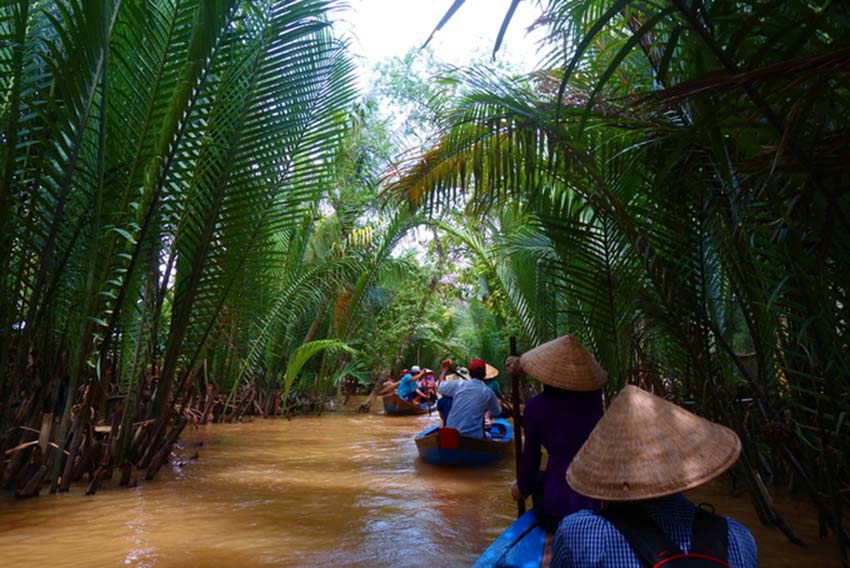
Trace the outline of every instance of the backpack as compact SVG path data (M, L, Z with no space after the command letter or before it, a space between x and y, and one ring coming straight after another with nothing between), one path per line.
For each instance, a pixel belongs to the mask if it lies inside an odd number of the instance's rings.
M657 525L644 510L634 504L617 504L608 507L600 513L608 521L623 535L644 566L654 568L714 568L723 567L730 568L728 561L728 524L726 518L707 511L700 507L696 507L693 524L690 552L684 553Z

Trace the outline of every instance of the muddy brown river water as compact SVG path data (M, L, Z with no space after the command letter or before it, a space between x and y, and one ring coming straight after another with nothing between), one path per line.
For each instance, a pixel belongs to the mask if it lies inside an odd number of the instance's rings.
M511 460L489 469L443 469L420 462L412 437L437 417L392 417L340 412L313 418L257 421L243 424L204 426L185 435L183 454L190 456L201 441L200 458L180 467L164 469L157 480L132 489L106 487L93 498L82 495L83 488L65 495L41 497L26 501L0 500L0 567L223 567L298 566L441 567L468 566L513 519L516 511L507 488L513 476ZM760 526L747 497L731 497L725 482L701 490L695 499L712 501L719 511L735 516L754 532L764 567L840 566L834 543L817 537L817 520L805 501L778 500L778 508L809 545L803 548L788 543L780 532Z

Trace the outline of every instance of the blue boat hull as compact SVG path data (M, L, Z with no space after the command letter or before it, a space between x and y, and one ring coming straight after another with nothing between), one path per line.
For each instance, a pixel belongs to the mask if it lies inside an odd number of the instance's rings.
M495 419L493 429L497 436L492 439L482 439L459 435L456 430L449 428L442 428L438 425L433 426L419 433L415 439L419 453L423 460L429 463L440 465L473 466L484 465L496 462L503 458L510 450L513 439L513 429L510 423L503 419Z
M400 416L409 416L426 414L436 409L436 404L430 406L426 405L418 405L400 398L395 394L384 396L382 400L385 412L389 415Z
M543 559L547 534L545 530L540 526L535 511L529 511L523 515L505 530L482 554L474 564L472 568L540 568Z

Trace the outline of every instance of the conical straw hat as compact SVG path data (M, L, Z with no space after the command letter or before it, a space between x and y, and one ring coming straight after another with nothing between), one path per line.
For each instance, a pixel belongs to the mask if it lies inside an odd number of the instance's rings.
M607 382L607 373L599 364L590 352L572 335L566 335L543 344L523 354L521 358L521 365L524 372L544 383L559 388L572 391L591 391L600 389Z
M495 367L489 364L490 363L485 363L486 367L485 380L493 379L499 375L499 370Z
M697 416L672 403L629 384L613 401L569 466L566 476L568 483L575 491L586 496L607 501L634 501L670 495L699 486L716 477L735 463L741 451L741 443L737 435L730 429Z

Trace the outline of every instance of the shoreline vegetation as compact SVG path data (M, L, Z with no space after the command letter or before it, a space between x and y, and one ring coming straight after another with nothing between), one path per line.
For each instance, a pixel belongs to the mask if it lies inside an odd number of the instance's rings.
M407 366L478 357L500 367L515 335L523 352L565 333L575 334L607 372L606 399L633 383L736 431L744 448L735 473L761 521L796 543L795 519L782 517L772 503L771 492L805 496L815 508L821 535L834 534L844 566L849 565L850 445L850 87L850 9L845 2L768 1L539 0L540 64L532 74L518 74L488 54L461 68L448 68L426 48L376 64L370 91L358 93L354 57L334 25L344 14L334 0L9 0L0 7L0 488L21 499L82 487L93 496L107 480L154 479L189 426L264 416L319 414L355 392L370 393L358 409L369 412L381 385ZM457 0L434 33L467 6ZM493 43L497 52L512 12Z
M149 481L174 457L172 450L185 429L208 424L240 422L257 418L285 418L290 420L295 416L321 416L324 412L336 410L337 400L298 395L289 396L287 405L281 405L281 389L267 393L258 385L241 387L233 400L211 385L199 396L189 395L185 403L176 403L170 408L175 422L160 444L152 444L151 439L157 421L153 418L130 423L130 441L126 451L128 456L141 456L137 462L125 461L121 467L111 466L118 438L116 432L122 427L123 397L107 397L104 415L95 414L84 420L77 408L72 414L70 429L72 438L81 442L65 452L66 459L58 487L59 492L67 491L72 484L83 483L87 495L94 495L106 479L119 478L118 486L136 486L138 475ZM59 448L48 436L56 421L51 413L41 415L42 428L20 427L21 434L17 445L6 450L0 477L3 488L12 492L18 499L38 496L44 487L50 466L56 458ZM150 390L146 389L141 396L142 406L152 401ZM19 411L23 415L28 409L26 403Z
M331 32L330 1L310 0L293 3L66 1L54 3L8 2L0 10L3 167L0 177L0 352L0 488L22 497L36 496L43 487L62 492L86 477L87 493L95 494L101 480L120 470L122 486L129 483L134 469L153 479L189 421L206 419L220 403L224 418L271 411L290 388L301 365L319 350L343 348L341 340L312 340L306 311L364 265L332 254L312 260L307 252L315 226L315 203L334 176L334 159L347 130L347 112L356 95L351 58Z

